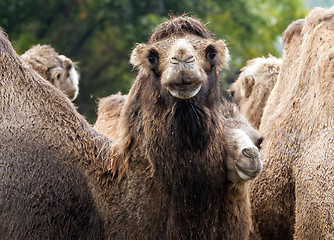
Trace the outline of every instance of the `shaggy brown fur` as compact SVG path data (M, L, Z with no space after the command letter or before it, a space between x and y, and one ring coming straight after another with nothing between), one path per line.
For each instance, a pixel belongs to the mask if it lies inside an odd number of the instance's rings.
M250 224L247 185L244 181L236 185L227 182L224 166L226 156L224 128L224 119L219 109L224 108L220 102L220 94L218 84L218 69L227 63L227 50L224 42L200 36L196 33L207 31L201 23L188 17L174 18L160 26L152 35L149 45L139 44L131 56L131 62L140 70L121 111L119 127L118 155L113 162L113 170L118 178L122 194L111 195L113 218L118 219L109 229L111 238L164 239L248 239ZM198 94L192 95L197 89L197 82L187 86L181 81L200 81L202 86ZM195 30L187 28L194 21L200 28ZM129 196L132 191L137 196L136 201L123 196ZM128 217L129 206L131 206L133 218ZM184 73L183 78L179 78L174 69L178 72ZM182 65L189 64L189 68L182 70ZM123 228L123 221L127 222L127 228ZM162 26L172 26L166 29Z
M99 100L97 114L97 119L94 125L94 129L103 134L107 136L114 141L116 141L119 137L117 130L120 117L121 108L122 108L127 97L127 95L122 95L119 93L101 99Z
M100 205L91 181L87 177L84 170L88 169L92 179L96 179L103 168L103 163L107 164L106 157L106 149L111 147L109 140L97 134L76 111L73 105L61 92L35 72L14 51L6 36L0 30L0 70L1 74L0 83L0 130L1 134L0 143L0 239L101 239L103 235L103 210Z
M242 145L244 140L246 140L239 136L233 137L236 130L244 131L249 138L256 144L251 151L255 151L253 154L257 155L263 139L259 132L251 127L247 119L239 113L239 111L229 106L228 108L231 112L226 116L235 116L227 119L226 123L228 131L227 136L230 137L226 139L227 151L227 161L226 168L227 170L226 175L230 182L238 183L243 180L236 170L235 162L239 162L239 164L249 164L249 159L242 160L245 156L238 151L238 145ZM100 99L98 107L98 117L94 127L94 129L105 135L114 141L117 141L119 137L118 131L118 127L120 119L120 112L128 95L122 95L118 93L105 98ZM259 172L263 169L260 165L261 170Z
M105 239L247 239L251 223L248 193L248 181L230 182L226 170L230 147L225 144L230 135L225 134L234 128L241 129L248 135L251 145L240 149L241 164L245 164L245 157L250 158L247 163L239 168L245 176L253 178L262 165L258 153L253 146L261 137L249 126L244 125L231 105L221 102L218 79L218 69L227 64L227 48L223 42L200 37L181 28L163 39L149 45L138 45L130 59L141 69L120 113L120 140L113 148L114 156L110 156L111 142L93 130L75 110L72 104L56 89L33 72L14 52L7 39L2 35L0 48L3 77L0 84L7 87L1 89L1 120L0 169L1 178L0 195L0 236L5 236L9 239L100 238L102 233ZM188 16L169 20L172 27L174 22L187 25L194 20ZM184 54L191 50L196 43L195 61ZM170 59L167 49L177 49L176 59ZM167 65L171 66L169 75L177 78L162 77ZM183 78L178 80L176 72L183 73ZM103 234L100 221L104 221ZM184 70L181 66L187 64L188 68ZM181 36L187 40L178 41ZM171 61L169 65L162 64Z
M79 90L79 76L76 69L76 65L68 58L63 55L59 55L51 46L47 45L38 45L33 47L24 53L22 57L33 69L39 73L42 77L50 82L65 93L72 101L77 97Z
M273 88L276 83L277 79L280 69L281 63L281 59L278 59L272 56L267 57L269 58L256 58L248 61L246 66L241 69L241 73L234 83L232 83L228 92L231 96L233 102L237 104L242 114L244 114L254 127L258 130L261 120L263 114L263 110L266 104L268 98Z
M173 35L179 35L184 36L190 33L201 38L212 39L214 38L214 35L202 24L200 20L196 19L192 16L191 21L185 21L185 19L191 19L186 15L184 15L179 18L175 17L173 21L166 21L162 23L158 26L156 28L152 34L148 42L150 44L160 41Z
M254 183L252 201L255 222L262 239L334 239L334 193L333 188L334 180L333 176L334 168L334 113L334 83L333 79L334 65L334 50L333 46L334 38L334 7L328 10L317 8L308 14L305 20L301 20L292 24L284 33L284 49L283 62L280 76L264 110L263 121L259 129L265 136L261 154L264 158L264 172ZM270 109L275 105L275 110Z

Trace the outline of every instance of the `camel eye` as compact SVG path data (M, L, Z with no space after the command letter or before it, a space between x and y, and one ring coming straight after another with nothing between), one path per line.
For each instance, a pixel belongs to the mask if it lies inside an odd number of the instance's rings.
M232 99L234 97L235 91L230 91L229 93Z
M157 60L155 56L148 56L148 61L152 64L154 64Z
M208 61L209 61L212 66L215 65L216 55L217 57L217 52L214 46L210 45L206 48L206 57Z
M158 54L156 50L150 50L148 55L147 58L152 67L156 67L156 65L158 61Z
M256 145L256 147L260 150L261 149L261 145L263 141L264 138L262 137L260 137L257 142Z
M216 52L210 52L208 53L207 54L207 58L211 60L213 60L216 56Z
M206 48L206 56L208 60L212 60L216 57L217 53L216 48L215 50L214 46L210 45Z

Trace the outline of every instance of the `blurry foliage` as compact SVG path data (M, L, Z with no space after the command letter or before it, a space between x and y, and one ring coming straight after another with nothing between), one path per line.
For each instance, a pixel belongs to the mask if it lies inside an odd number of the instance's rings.
M261 56L266 56L270 53L276 56L280 57L279 38L286 27L294 20L304 17L306 13L302 0L204 0L81 0L1 0L0 5L0 25L9 36L17 52L21 54L32 46L39 43L52 45L57 51L79 62L81 76L79 96L75 103L79 106L79 112L87 116L88 120L93 123L95 119L96 99L119 91L127 93L136 75L128 61L135 43L147 41L149 35L156 25L167 19L170 14L181 14L185 12L202 19L218 38L226 39L232 58L229 71L222 76L224 87L228 87L228 83L234 78L239 68L243 66L248 59Z

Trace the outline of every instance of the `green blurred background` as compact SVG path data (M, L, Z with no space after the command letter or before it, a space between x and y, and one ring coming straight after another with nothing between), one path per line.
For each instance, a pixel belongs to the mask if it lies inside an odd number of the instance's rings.
M223 89L227 88L237 75L239 70L248 59L261 56L266 56L270 53L279 58L281 54L281 47L280 38L283 31L292 21L304 17L312 7L317 6L329 7L334 4L334 0L251 0L116 0L0 0L0 25L8 35L16 50L20 55L35 44L49 44L55 48L58 53L63 54L78 62L81 76L79 97L75 100L79 112L85 116L89 122L94 123L96 116L96 99L118 92L127 93L136 75L128 61L135 43L147 41L149 35L156 25L167 19L170 14L177 14L188 13L201 19L218 38L226 39L232 58L229 70L221 75Z

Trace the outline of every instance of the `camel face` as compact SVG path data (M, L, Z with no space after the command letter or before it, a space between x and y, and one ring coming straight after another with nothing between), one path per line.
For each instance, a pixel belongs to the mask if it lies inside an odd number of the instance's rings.
M227 48L224 41L221 40L215 41L211 39L200 37L190 33L188 34L180 34L175 36L162 39L149 45L145 44L139 44L132 54L130 62L142 69L144 68L154 73L156 80L159 84L161 93L168 93L172 96L179 99L189 99L197 95L201 90L205 91L209 89L210 81L213 77L212 73L216 73L221 67L225 67L229 57ZM145 58L147 62L146 63L141 59Z
M206 77L205 73L200 70L199 61L200 60L198 54L196 54L195 50L192 44L186 39L180 38L172 45L170 54L168 54L167 59L167 63L166 68L162 77L162 85L168 90L170 94L177 98L186 99L190 98L194 96L199 92Z
M262 135L256 130L252 128L248 122L241 116L239 116L240 119L236 120L232 120L226 130L226 135L230 137L227 141L227 148L226 146L227 156L226 166L227 172L227 178L229 182L236 183L253 179L259 175L262 172L263 166L260 156L259 150L263 139Z
M72 61L70 59L63 55L59 55L58 58L60 62L61 66L54 69L54 73L51 75L53 84L58 88L64 92L65 92L68 97L73 101L77 96L79 91L79 76Z
M259 129L264 108L274 86L275 86L279 72L280 72L281 60L270 55L267 59L263 57L252 59L247 61L247 65L241 69L241 72L235 82L231 84L230 88L228 92L232 98L232 100L238 107L241 113L245 115L252 125L257 129Z

